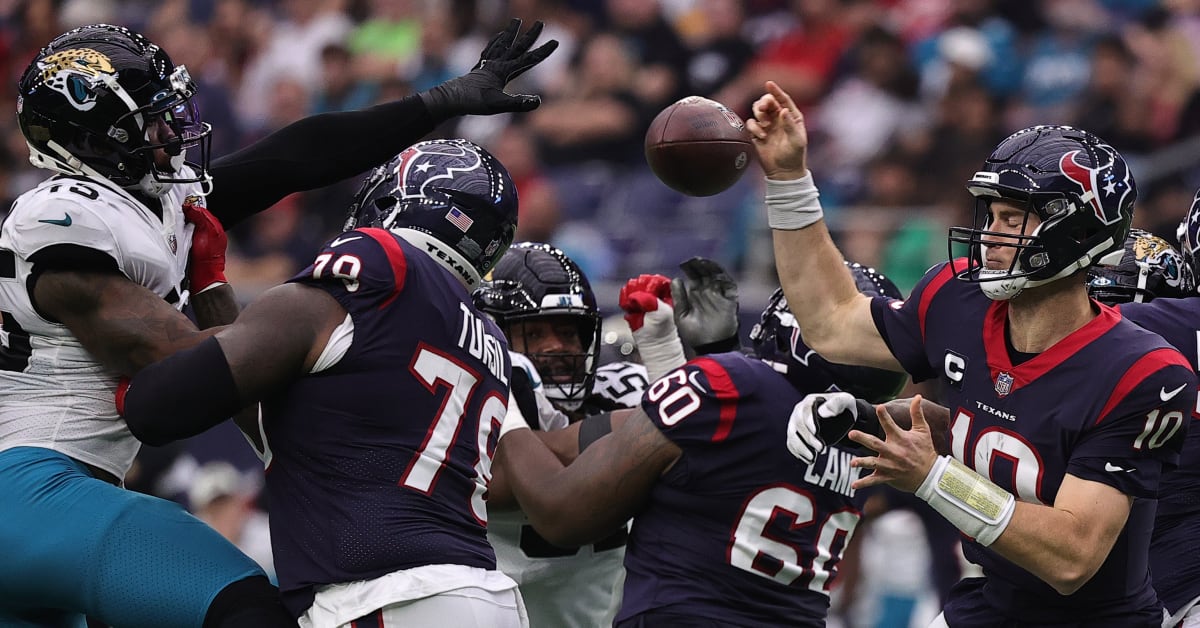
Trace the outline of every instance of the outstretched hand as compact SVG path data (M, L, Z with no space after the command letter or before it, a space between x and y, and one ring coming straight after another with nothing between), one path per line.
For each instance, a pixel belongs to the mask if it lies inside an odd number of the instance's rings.
M803 115L790 96L772 80L765 83L767 93L757 99L752 106L753 117L746 122L766 177L773 180L792 180L802 178L807 172L806 154L808 139Z
M557 40L551 40L530 51L542 31L543 23L537 20L525 33L520 34L522 20L513 18L505 30L493 37L482 52L479 61L470 72L434 87L420 95L430 112L436 119L443 120L454 116L473 114L483 115L510 112L524 112L533 110L540 105L540 96L532 94L510 94L505 91L507 84L548 57L558 46Z
M873 470L872 474L855 481L852 485L855 490L885 483L907 492L914 492L921 486L938 456L933 443L929 426L924 416L920 395L915 395L911 401L909 409L912 422L911 429L906 430L898 426L884 405L877 406L877 413L885 438L881 439L858 430L849 431L848 438L878 454L874 456L856 457L851 460L851 467Z
M738 329L738 288L733 278L715 261L701 257L693 257L679 265L685 276L671 279L670 291L674 301L675 320L681 340L693 349L716 343L723 343L732 339L735 346Z

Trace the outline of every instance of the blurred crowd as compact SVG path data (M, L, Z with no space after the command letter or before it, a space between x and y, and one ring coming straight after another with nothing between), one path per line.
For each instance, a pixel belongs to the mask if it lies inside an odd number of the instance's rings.
M102 20L133 26L163 45L201 83L201 115L215 126L214 154L227 153L308 114L365 107L421 90L469 69L481 45L510 16L544 20L561 50L519 82L519 89L543 94L545 104L531 115L465 120L436 133L470 137L492 149L517 178L522 205L520 239L545 240L563 247L603 284L643 272L667 271L692 254L711 256L737 272L743 281L771 283L773 270L755 175L716 197L697 199L675 194L656 181L644 165L643 133L658 110L686 94L707 95L745 114L767 78L778 81L803 104L811 136L813 166L835 233L848 257L881 267L906 290L930 263L944 257L946 224L964 221L971 202L961 186L990 148L1009 131L1034 123L1076 123L1107 139L1133 164L1142 192L1137 226L1168 237L1200 175L1200 2L1193 0L545 0L0 0L1 105L13 111L15 81L37 48L66 28ZM355 180L334 188L296 195L235 232L231 278L249 290L273 284L306 262L315 245L339 230ZM10 200L40 177L26 163L23 143L12 116L0 120L0 194Z

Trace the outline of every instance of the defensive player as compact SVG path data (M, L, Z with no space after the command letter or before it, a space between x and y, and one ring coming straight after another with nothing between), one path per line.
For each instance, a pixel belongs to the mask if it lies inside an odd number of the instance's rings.
M515 372L522 364L537 406L523 413L536 428L544 431L561 429L584 418L617 408L622 396L634 396L633 408L647 385L644 368L626 363L608 365L608 373L617 368L631 369L632 377L612 382L629 386L632 390L596 386L601 316L590 284L579 266L559 249L546 244L523 242L512 246L473 297L477 307L493 317L510 342ZM615 610L614 595L621 578L627 530L623 527L610 536L583 547L557 547L546 540L529 525L519 510L497 510L489 499L488 536L496 552L498 568L518 582L532 628L586 628L611 625Z
M835 370L808 349L790 325L785 302L778 299L763 316L763 324L776 331L758 345L773 363L735 351L696 358L652 383L640 407L608 436L594 442L566 467L519 421L505 417L498 460L524 511L538 530L555 544L575 545L594 541L634 517L625 563L627 574L617 626L758 626L779 624L823 626L831 587L841 553L859 521L862 498L850 487L858 473L849 466L850 452L831 447L814 465L800 465L777 438L792 404L806 392L865 382L842 379L846 372L883 382L894 393L904 376L873 369ZM621 299L635 333L653 324L664 339L674 334L668 280L644 276L627 284Z
M1169 344L1088 298L1083 270L1095 263L1120 259L1136 194L1133 178L1120 154L1089 133L1068 127L1033 127L1014 134L999 144L967 186L977 202L976 227L951 229L951 240L967 244L971 256L932 268L905 301L863 298L856 293L822 219L818 195L806 165L806 136L801 115L790 98L771 82L748 124L768 179L766 196L779 273L796 318L810 346L832 361L908 371L916 380L939 379L943 401L952 408L950 456L938 456L918 406L911 430L901 430L881 411L884 439L853 430L850 438L878 454L854 460L855 467L875 470L854 484L859 488L886 482L919 496L973 539L963 547L968 559L983 567L986 578L965 578L950 593L939 625L975 627L1044 624L1103 626L1158 626L1163 619L1146 564L1155 497L1163 467L1175 464L1195 397L1196 378L1189 363Z
M201 323L229 313L209 307L228 291L218 274L185 275L192 238L183 207L198 215L206 202L227 227L291 192L333 183L384 161L450 115L525 110L537 106L537 97L504 94L506 81L543 59L554 47L553 42L531 51L539 26L519 37L517 22L490 42L477 69L419 95L364 111L308 118L208 167L206 149L211 128L196 117L193 102L195 86L182 66L176 67L161 48L129 29L105 24L78 28L58 37L37 55L20 80L17 113L33 164L59 173L17 199L0 233L0 310L3 324L0 387L0 542L0 625L78 625L84 613L115 626L256 626L295 625L261 571L217 534L172 504L117 488L139 446L111 402L117 378L204 338L179 310L191 292ZM172 406L160 418L174 417Z
M171 408L180 422L212 425L239 408L262 399L266 440L271 452L266 483L275 563L285 604L307 626L341 626L369 620L385 625L518 626L526 623L515 582L495 569L495 556L487 540L484 498L494 445L491 433L505 415L511 366L505 338L490 319L472 305L468 288L476 286L510 245L518 216L515 186L503 166L481 147L464 140L436 140L413 145L370 176L356 197L347 231L328 242L308 268L257 298L235 322L201 344L145 368L132 381L124 397L124 415L135 433L155 424Z

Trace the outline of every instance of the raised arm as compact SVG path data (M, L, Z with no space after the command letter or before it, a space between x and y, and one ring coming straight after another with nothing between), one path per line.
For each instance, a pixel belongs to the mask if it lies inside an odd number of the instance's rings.
M903 370L892 355L875 326L870 312L870 299L859 292L840 252L834 244L822 216L818 193L807 167L807 136L802 115L790 97L773 82L766 82L767 92L753 104L753 117L747 123L767 179L766 202L773 235L776 265L782 287L808 346L830 361L898 370Z
M543 28L539 21L520 34L521 20L513 19L505 30L495 35L482 52L479 63L469 72L416 95L359 111L328 113L302 119L250 146L214 162L211 170L214 183L207 205L227 228L269 207L288 194L323 187L366 171L388 160L429 133L442 121L461 115L482 115L533 110L541 103L538 95L506 94L505 85L549 56L558 45L554 39L532 49Z

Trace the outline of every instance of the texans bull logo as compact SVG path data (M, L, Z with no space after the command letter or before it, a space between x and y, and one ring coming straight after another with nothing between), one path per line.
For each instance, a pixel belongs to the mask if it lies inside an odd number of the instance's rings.
M404 199L428 198L428 192L436 190L438 181L450 181L459 173L469 172L485 167L478 153L459 146L448 144L428 144L410 147L401 153L399 162L396 167L398 196ZM478 190L481 196L489 197L499 192L490 190ZM438 156L440 159L426 159L431 156Z
M1082 191L1079 198L1090 207L1098 219L1106 225L1121 221L1120 209L1124 204L1124 198L1134 191L1129 179L1129 172L1123 161L1116 159L1114 150L1103 144L1095 145L1093 156L1096 162L1107 156L1107 161L1092 167L1079 163L1076 158L1083 151L1073 150L1062 155L1059 162L1060 171L1070 180L1078 185Z

